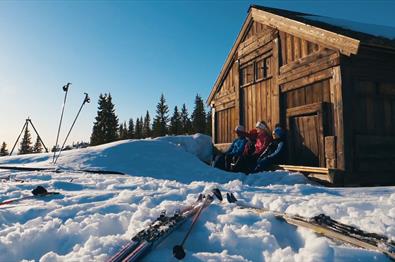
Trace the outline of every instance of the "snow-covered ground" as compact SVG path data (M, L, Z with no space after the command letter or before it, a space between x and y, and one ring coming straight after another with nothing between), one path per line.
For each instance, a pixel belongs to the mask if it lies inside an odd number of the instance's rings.
M95 147L64 152L57 163L59 167L69 171L61 173L43 171L35 172L0 170L0 177L11 175L14 179L24 179L24 183L13 180L0 182L0 201L31 195L31 190L40 184L50 191L57 191L62 194L44 198L24 200L14 204L0 206L0 261L105 261L118 250L135 234L157 217L164 209L169 214L194 201L199 193L217 186L224 192L232 191L240 199L257 206L304 216L312 216L324 213L344 223L357 226L368 231L387 235L395 240L395 187L359 188L325 188L307 181L302 175L283 172L268 172L247 176L214 169L203 162L211 158L211 145L209 137L201 135L190 136L168 137L151 140L126 140ZM236 208L231 204L216 202L202 213L201 217L185 245L187 254L184 261L388 261L387 257L379 253L346 246L316 235L309 230L292 226L278 220L271 213L259 214ZM176 231L143 260L148 261L176 261L172 256L172 247L181 242L189 224L185 224L181 229ZM0 164L7 165L50 167L51 154L0 157ZM123 172L127 175L102 174L77 172L76 169L97 169Z

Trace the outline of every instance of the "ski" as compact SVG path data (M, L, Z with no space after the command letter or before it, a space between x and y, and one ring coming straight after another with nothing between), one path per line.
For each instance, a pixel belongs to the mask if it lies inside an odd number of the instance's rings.
M69 172L74 173L87 173L108 174L112 174L125 175L125 173L117 171L107 170L86 169L72 169L56 168L36 167L16 166L6 166L0 165L0 169L18 171L36 171L60 173L65 173Z
M58 195L61 193L57 192L48 192L45 188L41 186L37 186L33 191L32 189L32 196L27 196L15 199L12 199L4 201L0 203L0 206L4 205L11 204L19 202L23 200L31 199L44 197L54 195Z
M351 245L369 250L383 253L393 260L395 261L395 242L383 235L367 232L352 226L341 223L324 214L322 214L309 218L304 217L271 210L266 208L261 208L255 207L247 203L237 200L235 196L231 193L227 193L227 199L229 203L233 203L241 208L250 210L259 213L265 213L270 212L277 218L283 220L289 224L299 227L309 228L318 234L340 242L351 244Z
M196 202L171 216L167 216L164 212L147 227L139 232L118 252L109 259L108 262L130 262L137 261L147 254L151 250L160 243L174 231L186 222L191 217L195 215L198 211L207 207L212 203L214 199L213 195L218 196L217 190L216 188L212 194L200 194Z

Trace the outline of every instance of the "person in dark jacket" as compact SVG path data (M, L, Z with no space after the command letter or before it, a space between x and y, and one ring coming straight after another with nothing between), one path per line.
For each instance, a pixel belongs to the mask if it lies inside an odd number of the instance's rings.
M271 166L277 164L281 164L285 162L286 158L286 151L285 132L279 125L275 125L277 126L273 132L272 137L273 135L273 141L269 145L265 151L259 156L256 166L253 172L258 172L270 169Z
M233 161L237 158L241 156L244 150L245 145L247 141L245 134L244 127L240 125L235 128L235 133L237 134L237 138L234 140L229 148L225 153L218 156L216 158L213 163L213 167L214 167L226 170L230 170L230 166Z
M242 172L246 173L249 171L249 167L252 159L252 155L255 151L255 145L257 138L258 134L256 129L253 129L246 133L246 135L247 141L244 147L244 149L242 155L235 161L231 163L231 170L235 172Z

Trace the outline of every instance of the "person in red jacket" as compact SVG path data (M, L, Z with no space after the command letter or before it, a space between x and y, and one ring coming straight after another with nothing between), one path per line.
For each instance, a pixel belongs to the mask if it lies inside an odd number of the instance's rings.
M255 160L258 159L261 154L265 151L268 146L272 141L272 138L271 133L265 121L261 121L256 123L257 135L257 137L255 145L255 151L252 155Z

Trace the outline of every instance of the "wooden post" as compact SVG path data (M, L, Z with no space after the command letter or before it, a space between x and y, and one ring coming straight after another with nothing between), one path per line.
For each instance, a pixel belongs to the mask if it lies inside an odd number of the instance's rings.
M280 56L279 37L278 32L277 34L273 41L273 63L272 67L274 71L273 72L273 79L271 97L272 117L271 115L272 123L272 129L274 129L275 124L280 123L280 97L279 86L277 80L279 74Z
M216 144L217 140L216 142L216 130L215 117L216 119L215 115L216 113L214 103L213 103L210 105L212 109L211 121L212 129L212 143L215 144Z
M333 76L330 80L330 89L331 103L333 104L334 122L336 138L336 156L337 169L344 171L345 169L344 144L344 131L343 116L344 118L343 110L342 83L341 78L341 74L340 65L332 68Z

